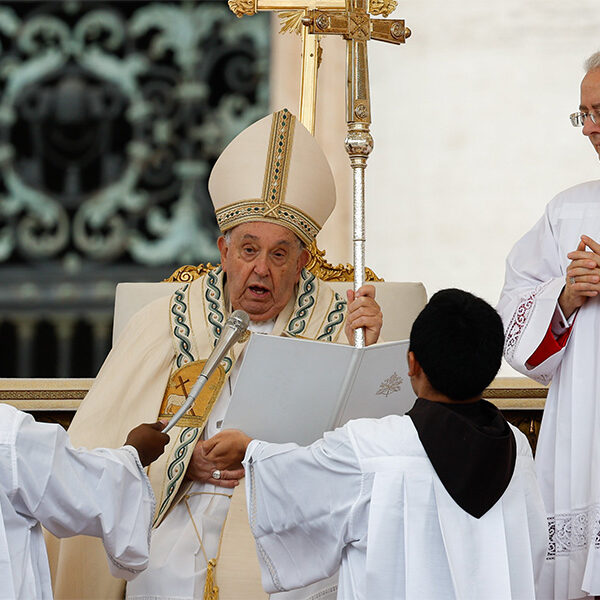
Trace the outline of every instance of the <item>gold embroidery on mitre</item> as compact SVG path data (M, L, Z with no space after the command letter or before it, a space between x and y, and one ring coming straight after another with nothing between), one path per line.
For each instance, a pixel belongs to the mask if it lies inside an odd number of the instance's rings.
M269 144L263 183L262 200L265 206L263 215L267 216L275 214L276 208L285 201L285 195L292 147L293 145L295 118L286 108L273 114Z
M290 229L305 243L310 246L320 229L319 225L305 213L298 208L285 204L274 207L270 215L266 216L264 203L259 199L251 199L226 206L216 211L217 222L220 230L224 232L242 223L259 221L268 222L274 222Z
M261 198L250 198L238 201L216 210L217 223L223 233L242 223L259 221L279 224L291 230L307 245L311 244L320 230L320 225L300 209L285 202L286 197L288 174L290 166L296 118L286 109L273 113Z
M176 413L183 404L206 363L206 360L199 360L188 364L174 371L170 376L161 405L159 417L169 419ZM177 422L178 426L203 428L224 384L226 376L225 370L220 364L207 381L189 411Z

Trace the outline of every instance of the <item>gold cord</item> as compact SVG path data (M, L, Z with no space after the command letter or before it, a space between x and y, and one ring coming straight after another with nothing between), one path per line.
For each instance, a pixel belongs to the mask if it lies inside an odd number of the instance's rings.
M207 564L207 569L205 585L203 597L204 600L218 600L219 596L219 589L216 583L215 572L220 554L224 530L227 517L226 516L222 526L219 541L216 558L210 559L208 557L203 542L198 530L188 502L189 498L196 495L203 495L224 496L232 499L232 494L221 493L217 492L195 492L190 494L186 494L183 498L191 521L195 532L199 541L201 549Z

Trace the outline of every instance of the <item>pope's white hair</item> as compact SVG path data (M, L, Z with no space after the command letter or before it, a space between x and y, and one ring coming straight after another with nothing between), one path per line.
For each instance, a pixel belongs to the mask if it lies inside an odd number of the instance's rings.
M584 63L585 72L587 73L595 69L600 68L600 50L590 56Z

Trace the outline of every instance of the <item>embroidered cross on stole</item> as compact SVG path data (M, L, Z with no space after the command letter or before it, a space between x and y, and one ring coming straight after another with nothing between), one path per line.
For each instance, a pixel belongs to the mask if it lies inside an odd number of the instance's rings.
M226 381L233 362L232 356L226 356L204 386L188 413L182 417L171 433L171 439L165 452L166 460L155 466L153 475L158 475L157 470L163 470L155 518L155 527L162 521L178 492L195 446L200 438L212 409ZM175 353L175 359L160 409L159 418L170 419L182 405L205 364L206 359L199 359L199 351L196 340L192 332L189 296L190 284L185 284L173 294L170 304L170 313L172 337ZM216 343L220 336L225 317L222 305L223 293L218 284L218 273L214 272L208 278L205 293L205 299L208 309L206 319L212 346Z

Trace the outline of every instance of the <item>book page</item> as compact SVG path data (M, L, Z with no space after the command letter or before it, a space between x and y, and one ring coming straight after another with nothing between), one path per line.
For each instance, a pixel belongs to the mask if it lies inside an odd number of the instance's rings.
M340 426L352 419L367 417L379 418L391 414L403 414L413 406L417 396L413 392L408 373L407 354L409 342L405 340L373 345L361 350L361 357L356 374L337 419L336 426Z
M253 334L246 348L223 427L241 429L254 438L280 443L293 441L303 445L309 444L322 436L323 432L333 428L339 409L339 395L354 358L354 347L330 343L257 334Z
M360 349L345 345L257 334L253 334L246 348L223 427L241 429L254 438L277 443L292 442L307 445L322 437L323 433L343 424L352 418L385 416L392 413L402 414L411 407L415 400L407 373L406 355L409 341L399 341L379 344Z

